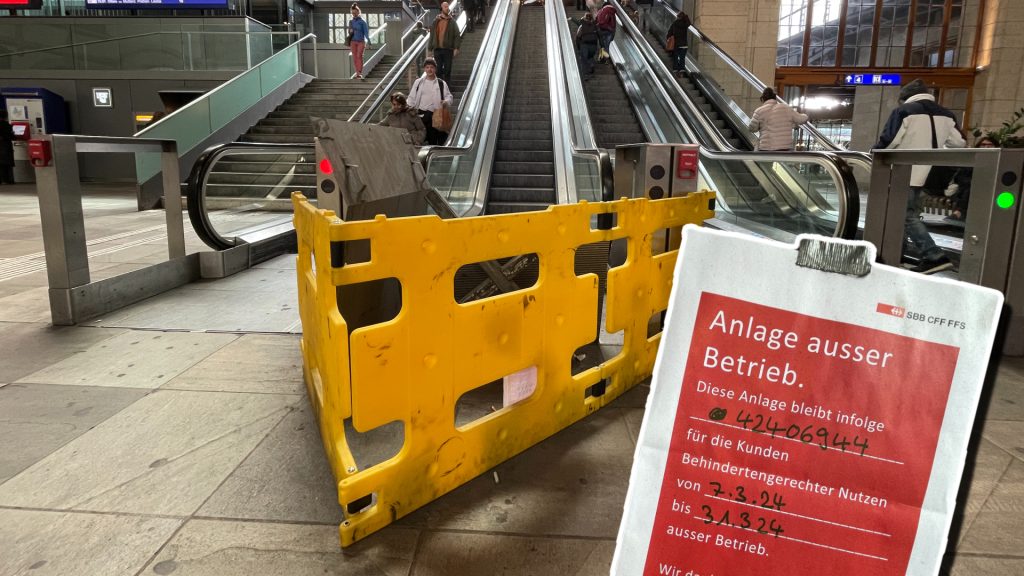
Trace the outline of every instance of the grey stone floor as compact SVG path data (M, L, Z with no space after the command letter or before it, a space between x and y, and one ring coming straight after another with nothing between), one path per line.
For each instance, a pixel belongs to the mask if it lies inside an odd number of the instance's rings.
M303 385L294 302L293 260L286 256L221 282L193 284L81 327L50 327L44 273L20 268L42 249L32 193L0 188L0 576L15 575L388 575L607 575L647 389L641 385L612 405L502 465L475 480L344 551L339 548L337 525L342 516ZM1024 360L1000 362L978 454L978 466L963 506L964 526L951 572L958 575L1022 575L1024 565ZM153 227L163 215L135 212L124 192L98 191L85 202L97 234L109 236ZM93 265L110 269L145 265L160 252L138 247L158 242L129 243L125 249L106 251ZM218 324L216 331L201 332L203 318Z

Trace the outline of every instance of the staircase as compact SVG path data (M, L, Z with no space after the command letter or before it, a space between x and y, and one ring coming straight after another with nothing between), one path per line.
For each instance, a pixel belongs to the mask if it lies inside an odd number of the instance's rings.
M530 6L521 7L512 52L511 61L486 209L489 214L542 210L556 201L550 103L547 73L546 51L537 47L544 34L545 11L543 6Z
M313 130L310 117L314 116L347 120L397 61L397 57L385 56L366 77L365 81L347 79L339 80L314 80L305 86L239 138L239 142L296 144L313 145ZM207 197L267 199L286 198L292 191L298 191L313 199L316 194L315 156L292 153L248 153L241 151L219 161L209 175L206 187Z
M705 113L725 139L736 149L745 150L751 150L750 145L738 137L722 115L705 96L700 88L688 77L680 77L677 81L681 89L688 94L694 103ZM671 54L665 51L662 40L655 36L649 29L644 33L644 37L666 65L670 71L673 65Z

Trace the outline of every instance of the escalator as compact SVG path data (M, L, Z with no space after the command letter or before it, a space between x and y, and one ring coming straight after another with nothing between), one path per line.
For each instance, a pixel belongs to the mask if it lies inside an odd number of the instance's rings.
M498 138L485 213L492 214L540 210L556 203L553 142L546 52L537 46L537 40L543 34L545 23L545 11L542 6L521 7L515 34L507 85L498 132Z

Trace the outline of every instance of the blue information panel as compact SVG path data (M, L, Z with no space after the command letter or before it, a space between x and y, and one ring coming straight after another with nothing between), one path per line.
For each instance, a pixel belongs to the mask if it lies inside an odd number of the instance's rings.
M845 83L849 85L895 85L897 86L901 84L901 74L849 74L845 76Z
M86 0L86 6L90 8L117 9L210 9L225 9L229 7L229 0Z

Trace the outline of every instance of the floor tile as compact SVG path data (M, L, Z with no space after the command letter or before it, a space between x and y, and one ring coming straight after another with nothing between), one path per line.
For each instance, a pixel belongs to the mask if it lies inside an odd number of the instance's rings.
M0 348L3 352L3 360L0 364L0 382L12 382L71 356L83 353L96 344L124 333L119 329L100 329L88 327L56 327L40 324L0 323Z
M560 538L538 538L484 534L448 533L425 533L422 538L411 576L570 576L603 576L609 573L615 541Z
M229 477L196 514L200 516L315 522L336 525L343 521L342 509L338 502L336 484L325 456L316 421L305 398L295 411L291 412Z
M1014 556L1024 559L1024 547L1022 543L1020 529L1020 520L1024 514L1024 462L1014 461L1001 478L975 519L971 524L958 549L958 553L976 553Z
M303 378L303 361L300 346L300 337L293 335L272 335L248 334L237 339L164 384L163 389L178 389L267 393L283 393L302 394L305 389Z
M295 254L285 254L259 264L253 268L264 268L288 270L296 271L297 258Z
M961 543L971 525L996 486L1005 473L1013 458L1003 450L990 442L982 439L975 462L973 478L966 495L958 495L958 502L965 502L959 512L964 515L960 536Z
M1020 460L1024 460L1024 421L999 421L987 420L984 425L983 434L984 438L990 441Z
M339 544L337 527L210 520L191 520L184 527L143 571L142 575L207 576L313 576L407 576L412 561L418 534L415 530L388 527L369 538L342 551Z
M189 285L189 289L229 291L242 290L254 292L282 292L290 294L295 294L297 290L297 279L294 267L291 269L283 268L251 268L225 278L195 282Z
M218 290L199 290L188 287L182 287L154 297L87 323L96 326L114 326L147 329L198 330L244 332L287 332L299 324L297 300L294 292L262 292L257 295L247 290L224 291Z
M1017 367L1018 362L1007 358L1001 364L997 373L997 377L993 387L991 399L986 416L987 420L1001 420L1024 421L1024 369Z
M235 335L179 332L130 331L92 346L88 350L22 378L21 382L138 388L157 388L237 338Z
M638 441L640 430L646 410L633 408L634 409L623 409L621 412L626 425L635 446Z
M301 397L277 395L173 391L157 391L143 398L0 486L0 505L68 510L72 509L149 514L186 515L193 513L284 416Z
M1024 573L1024 559L991 558L972 556L958 556L955 560L951 571L952 576L1019 576Z
M0 452L0 484L110 417L145 395L145 391L127 389L29 384L13 384L0 388L0 440L4 447Z
M488 472L415 512L399 522L431 528L469 530L544 535L561 535L614 538L617 533L630 472L634 445L626 425L617 410L602 410L496 467L499 483L495 483L492 472Z
M122 576L135 574L170 537L183 521L176 519L98 514L0 509L0 574L9 575L58 576L77 575L102 576Z
M49 288L42 286L0 298L0 322L51 323L51 316L49 300Z

